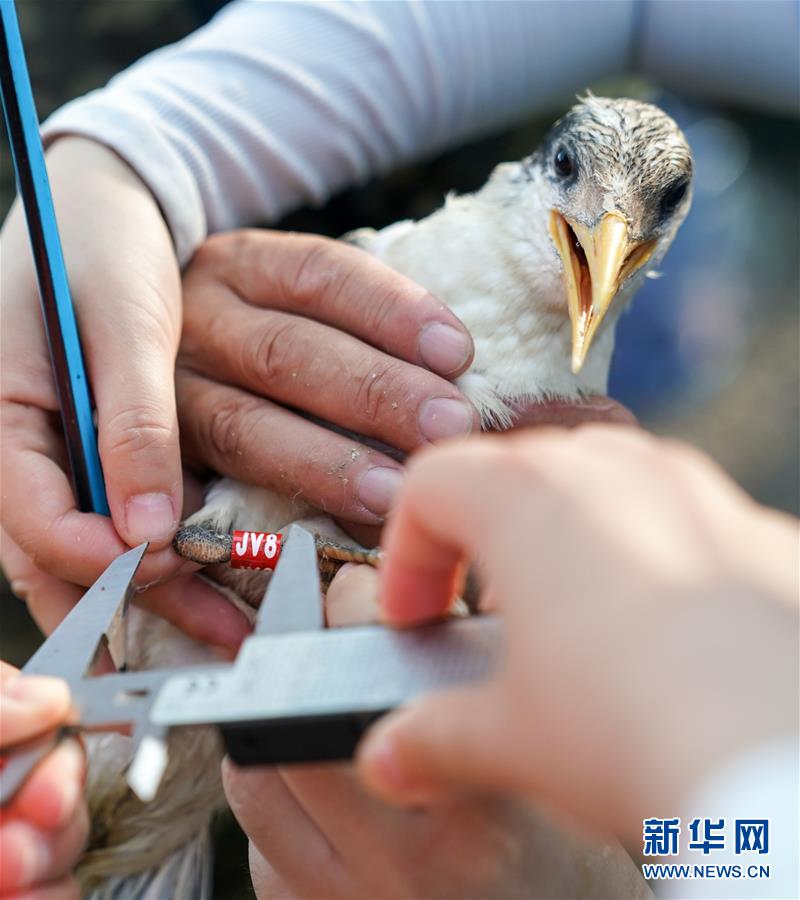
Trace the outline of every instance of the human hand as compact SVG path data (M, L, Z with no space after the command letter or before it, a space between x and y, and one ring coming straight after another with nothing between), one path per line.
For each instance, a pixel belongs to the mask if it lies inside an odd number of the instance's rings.
M7 898L35 897L44 900L66 900L80 897L77 885L69 874L85 844L88 834L88 816L82 797L85 761L79 742L73 739L63 740L37 767L9 806L0 810L0 896ZM22 675L12 667L0 661L0 747L5 748L33 738L64 723L70 711L69 693L65 683L57 679Z
M206 581L190 575L180 575L165 583L139 589L134 596L135 605L159 615L199 642L224 649L227 653L238 648L243 640L252 629L250 623L234 606ZM86 591L84 587L60 579L39 568L0 528L0 563L14 594L27 605L29 612L44 635L51 634Z
M226 760L223 768L225 789L233 810L250 839L250 869L258 897L410 897L650 897L650 892L630 859L617 844L594 841L561 828L529 804L486 794L445 798L443 803L412 811L393 808L368 795L349 764L279 768L238 769ZM327 594L326 613L331 627L373 620L375 615L373 595L351 592L337 576Z
M251 230L213 236L198 253L184 276L184 325L176 376L183 451L191 464L298 497L330 513L367 545L376 542L376 531L364 527L381 523L403 478L398 457L428 442L478 429L476 412L449 380L469 367L473 342L455 316L420 287L357 248L315 236ZM580 403L523 403L516 409L516 425L555 424L569 426L591 421L634 422L633 415L609 398L599 397ZM337 432L308 419L325 419Z
M3 564L10 580L36 599L34 615L51 629L118 553L147 539L152 544L137 574L137 584L148 584L184 572L183 582L149 597L150 606L195 636L203 631L195 610L175 599L189 593L202 595L201 604L224 618L226 601L184 574L196 568L177 557L169 544L182 510L182 482L174 392L174 361L180 329L180 278L171 238L154 199L136 176L112 151L82 138L62 138L48 152L48 166L85 356L97 406L99 443L112 518L77 512L69 475L24 217L17 201L2 230L2 418L3 544Z
M592 426L573 432L539 431L479 440L424 453L411 462L406 485L388 527L380 576L384 619L401 626L441 616L457 587L457 573L463 560L478 560L486 605L501 609L506 651L500 670L488 683L424 699L376 724L360 748L359 763L365 782L387 800L414 805L462 788L498 789L528 795L590 823L633 838L654 809L669 809L708 769L753 743L797 732L797 528L788 517L757 507L699 452L631 430Z
M198 253L184 276L184 325L177 376L182 443L190 462L297 497L350 522L380 524L401 481L401 467L397 460L359 440L326 429L293 411L320 417L343 429L407 452L428 441L478 430L477 412L449 380L467 368L472 356L472 341L458 318L424 290L364 252L345 244L314 236L265 231L241 231L212 237Z

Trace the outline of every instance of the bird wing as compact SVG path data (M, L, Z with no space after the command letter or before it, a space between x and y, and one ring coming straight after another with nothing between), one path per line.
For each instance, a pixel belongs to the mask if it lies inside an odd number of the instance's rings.
M169 898L190 898L194 900L211 900L213 883L213 849L209 825L205 827L159 863L158 867L130 875L109 877L86 894L87 900L165 900Z
M92 826L90 845L80 860L77 875L84 892L98 898L124 897L129 898L206 897L198 891L204 879L199 853L210 817L224 802L219 768L223 751L216 731L210 728L179 729L170 735L170 762L155 800L145 805L131 791L124 777L132 757L133 741L129 736L114 733L85 736L89 760L86 791ZM130 610L128 646L132 669L150 669L178 665L201 664L214 658L208 649L198 645L164 620L136 607ZM181 878L167 890L168 881Z

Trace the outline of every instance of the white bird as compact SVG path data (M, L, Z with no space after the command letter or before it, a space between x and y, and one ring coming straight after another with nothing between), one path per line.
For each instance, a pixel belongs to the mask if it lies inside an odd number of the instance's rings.
M475 345L474 362L455 382L478 409L484 426L507 427L515 401L554 398L571 399L605 393L617 320L646 277L664 257L690 207L692 160L687 141L674 121L657 107L638 101L587 96L554 125L538 149L524 160L498 165L483 188L473 194L448 196L443 207L421 221L402 221L378 231L363 228L346 238L429 290L452 309L471 332ZM180 552L206 562L232 529L278 531L297 521L344 544L353 543L328 517L301 502L266 489L223 479L210 488L204 507L184 524L177 543ZM103 859L131 864L133 835L156 822L156 809L167 808L176 824L170 839L161 844L164 853L172 852L173 874L186 854L177 849L193 834L200 834L209 813L196 809L196 764L187 765L175 747L166 785L149 807L132 802L124 827L114 822L106 835ZM166 624L148 617L138 635L151 648L149 664L177 664L178 647L189 643ZM93 782L109 785L122 780L119 754L97 752L92 762ZM259 573L257 585L230 582L239 596L262 596L266 574ZM213 757L217 750L204 743L203 759ZM208 771L207 780L216 791L217 771ZM152 852L141 869L155 864ZM128 880L125 895L134 896Z

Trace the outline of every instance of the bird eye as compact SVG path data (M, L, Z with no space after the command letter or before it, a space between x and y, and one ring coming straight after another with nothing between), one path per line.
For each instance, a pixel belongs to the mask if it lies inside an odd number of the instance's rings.
M559 177L566 178L573 174L574 166L573 160L569 152L564 147L560 147L556 152L553 162L555 172Z
M684 180L672 185L663 195L661 201L661 208L662 214L667 215L672 214L683 199L688 188L688 182Z

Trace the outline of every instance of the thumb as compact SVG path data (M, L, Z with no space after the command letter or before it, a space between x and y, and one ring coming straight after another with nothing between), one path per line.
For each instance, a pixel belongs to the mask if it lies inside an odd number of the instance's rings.
M78 141L78 147L62 151L68 158L75 153L74 166L93 175L83 186L83 196L76 198L73 191L62 192L59 213L72 227L64 229L67 255L74 261L70 276L79 302L81 332L97 408L99 445L111 513L116 531L132 547L148 539L154 551L169 544L182 510L182 483L174 382L174 364L180 331L181 297L180 273L170 234L153 197L131 169L104 148ZM56 143L54 164L59 164L61 143Z
M182 478L172 371L174 357L170 350L155 345L126 359L120 343L126 335L120 334L115 342L109 341L102 352L94 353L93 381L97 386L98 437L111 514L116 530L128 545L134 546L146 540L151 542L151 550L167 546L173 535L182 509ZM127 329L134 329L137 323L129 321Z
M510 775L514 768L506 761L503 747L499 747L495 735L508 732L508 723L503 723L501 695L494 683L479 687L455 690L429 696L382 719L371 728L357 751L356 761L359 772L367 787L386 801L400 805L427 805L451 791L465 788L500 790L513 788L515 784Z
M3 665L0 677L0 746L11 746L41 734L56 726L67 717L70 707L70 694L66 683L58 679L45 676L22 675L13 671L9 666Z

